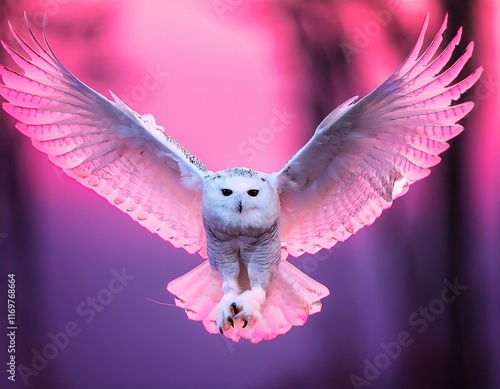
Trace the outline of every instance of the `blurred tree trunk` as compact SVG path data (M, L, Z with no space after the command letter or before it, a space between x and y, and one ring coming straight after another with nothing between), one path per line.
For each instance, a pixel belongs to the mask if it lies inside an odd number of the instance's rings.
M477 283L478 279L473 279L468 269L468 261L474 260L468 254L472 252L470 245L471 241L469 237L473 235L470 230L471 210L470 206L472 199L467 198L467 176L466 157L468 140L473 133L466 131L463 135L454 140L447 156L447 191L448 207L447 222L448 228L447 259L448 274L445 276L449 279L457 278L467 285ZM449 388L488 388L488 374L484 361L488 359L488 346L482 349L482 355L477 355L471 346L474 342L474 329L477 319L473 313L474 309L472 305L477 303L476 299L482 296L474 295L475 299L470 296L458 300L449 306L448 318L449 342L446 381ZM463 0L458 2L453 0L442 0L443 6L449 14L449 34L454 33L459 27L463 25L463 34L461 42L450 61L456 61L472 38L474 9L477 5L474 0ZM473 71L473 65L469 61L462 74L467 74ZM469 116L461 121L466 129L468 126ZM472 91L468 91L466 95L472 95Z
M1 286L6 287L7 274L15 274L16 298L16 365L22 364L32 369L31 363L33 358L31 351L34 347L40 351L40 342L48 341L47 334L44 325L44 305L43 292L39 287L39 271L40 265L37 259L37 243L33 227L34 223L30 185L26 178L33 175L33 169L28 173L21 157L21 144L28 141L14 129L15 122L0 108L0 260L2 277ZM24 2L18 1L0 0L0 31L2 39L9 43L7 21L14 8L22 8ZM28 378L31 387L35 378L38 387L47 387L58 388L57 379L53 373L54 367L42 370L36 377L32 376ZM10 63L5 51L0 49L0 64ZM1 300L2 312L7 312L5 298ZM23 382L18 368L16 376L16 382ZM2 352L2 360L9 354ZM41 343L42 347L46 344Z

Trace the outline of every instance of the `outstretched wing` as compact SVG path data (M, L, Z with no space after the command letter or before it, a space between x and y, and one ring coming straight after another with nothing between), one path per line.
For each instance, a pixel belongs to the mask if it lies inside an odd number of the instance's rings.
M447 17L435 38L425 52L419 56L428 22L428 14L416 45L406 60L388 79L361 100L356 101L357 97L350 99L328 115L318 127L309 142L276 174L282 207L282 245L290 255L299 256L305 252L314 253L323 248L330 248L339 241L343 241L366 225L371 225L384 209L390 207L394 199L404 194L412 183L425 177L430 173L429 168L440 161L439 154L448 148L448 141L464 129L458 123L475 105L470 101L451 106L452 101L456 100L477 81L482 71L481 67L458 83L451 85L471 56L473 49L473 41L469 44L463 55L452 65L445 68L461 36L461 29L442 52L436 56L447 22Z
M0 94L9 102L3 103L4 110L18 120L16 128L31 139L35 148L48 155L50 160L68 175L97 192L152 232L169 241L176 247L183 247L190 253L197 253L206 258L205 239L201 216L202 179L208 172L205 165L164 132L151 115L139 115L113 95L115 101L111 101L78 80L57 58L48 44L44 34L45 48L40 44L27 24L32 43L28 44L9 24L13 35L28 57L21 55L2 41L3 46L23 71L19 72L0 66L4 86L0 82Z

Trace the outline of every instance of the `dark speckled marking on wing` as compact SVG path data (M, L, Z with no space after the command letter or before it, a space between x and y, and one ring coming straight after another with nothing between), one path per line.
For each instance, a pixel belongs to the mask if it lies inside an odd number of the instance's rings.
M180 150L181 150L189 162L196 166L199 170L205 173L209 171L208 167L199 159L188 150L185 148L178 142L172 137L165 132L164 133L163 127L159 126L157 126L157 130L161 132L164 135L168 142L172 143L174 145Z

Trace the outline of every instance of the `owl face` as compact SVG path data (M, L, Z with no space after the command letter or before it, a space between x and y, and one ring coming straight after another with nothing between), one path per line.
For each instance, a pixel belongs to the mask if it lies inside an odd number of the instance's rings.
M273 224L279 214L280 209L278 192L266 174L257 172L250 169L234 168L210 174L205 180L202 206L204 218L212 228L217 227L222 230L243 229L259 229L268 227Z

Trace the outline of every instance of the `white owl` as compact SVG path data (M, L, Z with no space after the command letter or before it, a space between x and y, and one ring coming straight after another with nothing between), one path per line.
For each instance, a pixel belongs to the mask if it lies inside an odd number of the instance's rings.
M236 341L243 337L255 343L286 333L292 326L305 324L308 315L321 311L321 299L329 294L328 289L291 265L285 258L330 248L370 224L415 182L429 174L429 168L440 161L438 155L449 147L447 141L464 130L457 122L474 107L471 101L450 105L479 80L482 71L480 67L460 82L451 85L473 53L472 41L455 64L446 67L461 36L461 29L443 51L436 55L446 28L446 19L429 47L420 55L428 20L428 14L416 45L406 60L387 80L362 99L351 98L326 117L309 140L279 172L263 173L247 168L234 168L212 173L203 163L164 132L151 115L140 116L113 94L113 102L80 82L57 58L45 40L46 48L38 42L28 24L31 46L11 27L13 35L28 57L21 55L5 44L5 48L23 71L19 72L1 67L0 94L7 100L2 108L19 121L15 128L32 139L35 148L48 155L50 160L68 175L95 191L151 231L172 244L208 259L186 274L170 282L166 288L176 296L176 304L184 309L190 319L202 321L209 333L221 333Z

